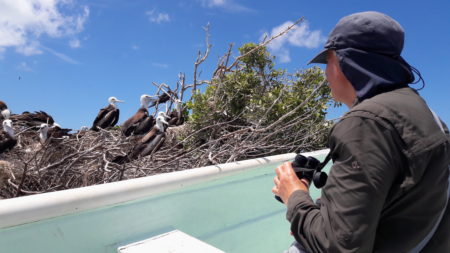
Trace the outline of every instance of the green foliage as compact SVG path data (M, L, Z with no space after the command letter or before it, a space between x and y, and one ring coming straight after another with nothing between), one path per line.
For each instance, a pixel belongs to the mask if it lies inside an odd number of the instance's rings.
M269 68L269 70L272 70L274 66L272 58L269 53L265 47L263 47L256 49L258 45L253 43L247 43L238 49L240 53L243 57L241 58L241 62L245 64L245 68L244 70L249 72L254 71L258 71L266 69L264 68ZM246 54L253 50L254 52Z
M257 45L249 42L238 49L241 55L240 61L235 71L227 73L220 78L213 80L203 93L199 92L193 95L187 105L191 112L189 119L191 126L196 130L220 123L231 121L229 125L240 126L266 126L276 121L281 117L294 110L296 111L284 120L284 123L301 118L292 131L299 131L312 124L325 128L329 127L325 123L326 110L331 100L330 90L327 85L322 86L319 90L315 91L324 79L323 71L319 68L315 67L289 74L284 70L275 69L274 60L265 47L254 50ZM211 127L199 134L199 139L218 138L221 132ZM299 107L303 102L303 106Z

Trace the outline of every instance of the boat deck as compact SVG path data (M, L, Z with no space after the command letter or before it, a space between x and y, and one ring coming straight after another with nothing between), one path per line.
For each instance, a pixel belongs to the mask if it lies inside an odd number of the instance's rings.
M121 246L175 230L179 230L225 252L269 252L281 252L289 246L293 239L289 234L289 225L285 218L285 206L276 201L272 193L274 170L279 163L261 166L217 179L214 179L128 202L88 210L0 229L0 244L3 252L51 252L80 253L115 252ZM318 198L321 192L313 188L311 191L313 198ZM326 154L320 154L315 157L322 161ZM0 205L6 204L6 201L0 201ZM329 171L330 164L324 169Z

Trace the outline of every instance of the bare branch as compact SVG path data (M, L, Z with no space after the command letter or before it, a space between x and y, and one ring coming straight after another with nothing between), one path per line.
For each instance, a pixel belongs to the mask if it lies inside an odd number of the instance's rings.
M299 19L291 25L286 28L286 29L282 31L278 34L273 36L268 40L261 43L256 47L244 54L237 57L233 63L227 68L227 71L231 71L232 68L235 67L242 58L255 52L261 48L265 46L275 39L282 36L288 32L301 22L303 22L304 18L302 17Z
M195 93L197 88L198 82L197 83L198 75L197 77L198 66L205 61L209 54L210 50L212 46L209 42L209 29L210 25L209 23L203 28L205 31L206 36L205 40L206 46L206 50L204 54L202 56L202 54L199 50L198 55L196 62L194 64L194 74L193 79L194 77L192 88L192 94L194 94Z

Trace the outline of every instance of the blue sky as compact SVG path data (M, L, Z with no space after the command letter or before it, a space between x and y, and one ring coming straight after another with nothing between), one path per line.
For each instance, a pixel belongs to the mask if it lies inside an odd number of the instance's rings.
M61 126L77 129L83 125L90 126L99 109L107 105L107 97L114 96L127 102L119 105L121 112L120 124L138 109L140 94L154 94L156 90L151 82L166 83L174 87L179 72L184 72L188 81L192 80L193 66L198 50L205 50L203 27L209 22L212 48L209 57L201 67L203 79L209 79L219 59L227 50L229 43L235 43L235 48L247 42L259 42L264 33L272 34L301 17L307 19L294 32L269 44L269 49L277 58L277 67L293 71L307 67L306 62L321 50L327 35L341 17L355 12L371 10L383 12L398 20L407 33L403 56L408 62L421 71L427 85L420 93L446 123L450 123L450 85L445 71L450 65L450 4L449 0L425 1L361 1L310 1L292 0L270 1L230 0L162 0L156 1L132 0L0 0L0 100L6 101L12 112L43 110L50 113ZM330 110L329 118L335 118L347 109Z

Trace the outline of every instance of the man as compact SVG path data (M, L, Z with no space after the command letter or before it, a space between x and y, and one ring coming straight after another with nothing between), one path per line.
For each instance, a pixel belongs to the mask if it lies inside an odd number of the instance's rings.
M448 129L428 107L423 99L407 85L414 81L413 69L400 55L403 48L404 34L402 27L389 16L376 12L363 12L350 15L341 19L330 34L324 50L310 62L327 63L326 76L334 99L347 105L350 109L332 129L329 138L329 145L333 163L327 183L322 191L320 206L315 205L308 192L309 182L296 176L289 161L276 168L277 175L274 179L273 193L281 197L287 207L287 218L291 225L291 231L297 242L288 252L450 252L450 212L447 206L450 193L449 185L450 139Z

